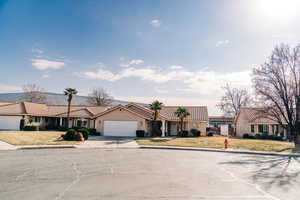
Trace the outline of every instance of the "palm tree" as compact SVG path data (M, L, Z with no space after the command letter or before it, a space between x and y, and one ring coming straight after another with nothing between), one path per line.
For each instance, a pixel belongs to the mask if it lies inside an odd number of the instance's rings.
M179 118L180 122L180 132L184 131L183 130L183 126L184 118L185 118L191 114L187 111L187 109L182 107L178 107L176 111L173 113Z
M157 101L159 100L157 100L153 102L149 105L150 107L150 109L154 111L153 116L153 120L156 121L157 119L158 113L160 109L161 111L163 104L164 103Z
M74 88L66 88L64 91L64 96L65 94L68 98L67 97L68 105L67 118L67 122L66 124L68 129L69 125L70 111L70 109L72 100L74 95L75 95L79 92Z

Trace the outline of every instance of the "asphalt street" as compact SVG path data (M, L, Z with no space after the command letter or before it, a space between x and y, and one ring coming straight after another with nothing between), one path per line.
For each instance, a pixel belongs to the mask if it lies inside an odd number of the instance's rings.
M129 149L43 149L39 150L24 150L0 151L0 200L59 200L63 199L74 200L80 199L97 200L109 199L109 200L174 199L190 200L199 199L219 200L226 199L281 200L298 200L300 191L300 162L300 158L292 157L264 156L254 155L174 150Z

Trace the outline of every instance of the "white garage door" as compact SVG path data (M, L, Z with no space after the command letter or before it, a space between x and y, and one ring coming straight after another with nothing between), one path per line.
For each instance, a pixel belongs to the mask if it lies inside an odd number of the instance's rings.
M21 118L22 117L10 116L0 116L0 130L19 130L19 126Z
M136 135L137 125L137 121L104 121L104 136L117 136L121 137L124 136L129 137L127 136L135 137Z

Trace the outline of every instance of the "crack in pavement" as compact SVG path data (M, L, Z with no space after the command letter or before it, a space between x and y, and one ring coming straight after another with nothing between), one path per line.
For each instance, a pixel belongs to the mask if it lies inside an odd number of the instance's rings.
M15 178L15 181L19 181L23 178L25 177L32 172L34 172L34 170L32 169L27 169L25 172L19 175Z
M259 185L250 183L240 178L230 171L222 167L221 169L228 174L235 180L233 181L239 181L245 184L255 188L258 191L263 194L263 197L274 200L280 200L279 198L275 197L269 193L263 190Z
M72 167L76 174L76 178L63 190L65 191L62 191L59 195L58 193L58 197L57 195L55 199L56 200L62 199L62 198L66 193L68 191L76 184L80 181L81 177L80 175L81 173L78 169L77 163L75 162L73 162L72 165Z

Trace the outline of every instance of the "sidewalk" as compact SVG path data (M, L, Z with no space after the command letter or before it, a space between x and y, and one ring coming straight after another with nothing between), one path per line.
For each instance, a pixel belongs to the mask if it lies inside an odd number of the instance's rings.
M14 150L19 148L15 146L7 143L5 142L0 141L0 150Z
M245 150L239 149L220 149L206 148L188 147L167 146L152 146L140 145L139 147L142 149L152 149L171 150L178 150L197 151L201 151L216 152L229 153L248 154L261 155L280 156L289 156L300 157L300 153L288 153L282 152L284 153L274 152L256 151Z
M255 151L236 149L220 149L206 148L188 147L166 146L154 146L138 145L134 139L110 140L104 139L99 140L86 140L83 144L77 145L36 145L16 146L0 141L0 150L15 150L20 149L18 150L35 149L47 149L70 148L77 148L86 149L90 148L111 149L147 149L170 150L175 150L196 151L218 152L225 153L249 154L257 155L276 156L289 156L300 157L300 153L285 153L273 152Z
M75 145L77 149L78 148L103 148L107 149L114 148L139 148L139 146L134 139L122 139L118 140L112 139L113 140L106 139L90 140L90 139L79 145Z

